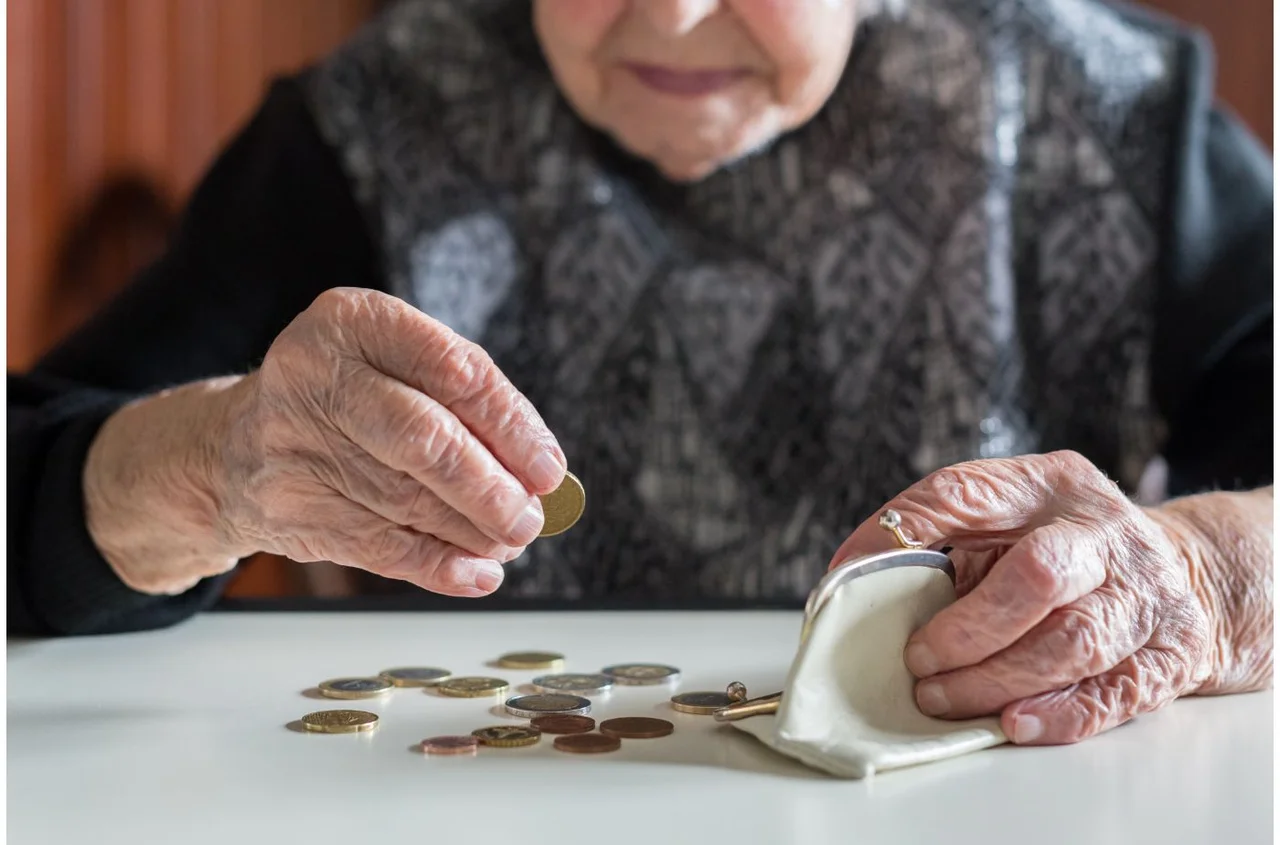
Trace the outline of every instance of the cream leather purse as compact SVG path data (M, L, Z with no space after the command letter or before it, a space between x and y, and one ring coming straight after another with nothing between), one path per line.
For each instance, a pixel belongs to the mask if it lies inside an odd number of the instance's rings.
M864 778L877 772L946 759L1007 742L996 716L955 722L922 715L914 700L915 679L903 663L903 650L910 635L955 598L953 566L945 554L923 549L903 537L894 512L887 512L880 524L894 533L905 548L851 560L830 571L809 596L799 646L782 693L741 702L718 711L716 718L752 735L770 747L808 765L843 778Z

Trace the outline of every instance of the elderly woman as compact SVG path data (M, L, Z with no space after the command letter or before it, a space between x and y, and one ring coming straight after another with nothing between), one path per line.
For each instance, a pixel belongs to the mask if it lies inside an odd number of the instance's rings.
M592 601L801 601L830 563L888 546L873 517L887 504L925 544L953 547L961 598L917 633L905 651L923 711L950 718L997 712L1017 743L1073 742L1185 695L1252 690L1271 684L1271 422L1271 172L1267 157L1234 120L1213 109L1207 47L1172 24L1089 0L909 0L872 7L869 0L412 0L395 5L328 61L278 85L200 186L169 252L94 322L9 386L10 629L77 634L166 626L210 604L238 561L258 551L343 564L450 596L490 595ZM538 496L558 487L568 466L584 479L589 513L566 535L534 542L544 522ZM1144 477L1159 496L1143 507L1130 499Z

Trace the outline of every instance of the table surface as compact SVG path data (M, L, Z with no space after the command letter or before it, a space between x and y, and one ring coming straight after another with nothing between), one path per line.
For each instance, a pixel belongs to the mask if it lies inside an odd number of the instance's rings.
M1187 700L1076 746L1032 749L1006 746L927 766L884 773L865 781L843 781L814 773L711 718L671 712L666 688L625 688L597 701L594 716L655 715L675 722L676 733L664 739L627 741L617 754L580 756L554 751L547 737L530 749L484 749L475 757L428 757L411 749L422 738L506 722L490 699L447 699L419 689L398 689L382 701L339 702L313 698L318 681L405 665L439 665L461 674L499 675L518 687L538 673L495 669L487 664L507 650L549 649L568 655L567 671L594 671L613 662L667 662L685 670L679 690L719 689L739 679L755 694L778 690L795 647L800 615L794 612L682 613L209 613L172 630L64 640L8 641L8 841L15 843L305 843L401 841L615 843L646 842L814 843L835 842L922 843L1270 843L1273 825L1272 693ZM321 735L299 732L295 721L308 711L348 705L380 713L380 729L366 735Z

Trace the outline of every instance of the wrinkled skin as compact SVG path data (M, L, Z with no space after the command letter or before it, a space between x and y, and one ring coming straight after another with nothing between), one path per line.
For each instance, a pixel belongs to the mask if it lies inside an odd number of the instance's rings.
M905 663L917 678L916 701L925 714L956 719L999 713L1007 736L1021 744L1071 743L1098 733L1197 690L1211 675L1215 633L1205 595L1192 586L1202 575L1169 516L1136 506L1092 464L1074 452L965 463L933 473L885 505L901 513L904 532L931 547L953 546L958 599L911 636L904 653ZM878 524L878 514L859 527L843 545L831 563L891 547L893 541Z
M395 297L368 290L337 289L324 293L276 339L252 381L229 441L222 513L229 532L249 546L303 561L328 560L414 583L426 589L452 595L488 594L502 582L500 563L514 559L541 532L543 517L537 494L553 491L563 478L566 458L532 405L511 384L483 350Z

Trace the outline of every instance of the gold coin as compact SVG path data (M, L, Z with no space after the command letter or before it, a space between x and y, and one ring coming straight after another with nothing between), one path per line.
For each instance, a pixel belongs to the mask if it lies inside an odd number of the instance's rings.
M680 712L698 715L713 715L716 711L727 707L736 701L727 694L718 692L688 692L672 696L670 700L672 708Z
M433 687L442 694L447 696L472 698L499 695L507 692L509 685L507 681L501 679L485 677L459 677L442 682Z
M472 736L476 737L485 745L495 747L521 747L536 744L541 736L541 732L535 728L524 726L503 725L483 728L472 731Z
M544 515L544 525L539 537L548 537L560 534L572 527L581 516L585 508L585 491L579 479L570 472L566 472L562 484L554 491L540 497Z
M394 688L392 682L384 678L352 677L335 679L322 682L318 685L320 692L327 697L342 699L364 699L382 696Z
M498 658L498 664L504 668L521 669L549 669L562 667L564 655L552 652L529 651L531 652L517 652L504 654Z
M309 731L327 733L351 733L372 730L377 726L379 718L376 714L357 710L327 710L310 713L302 717L301 721L305 729Z

